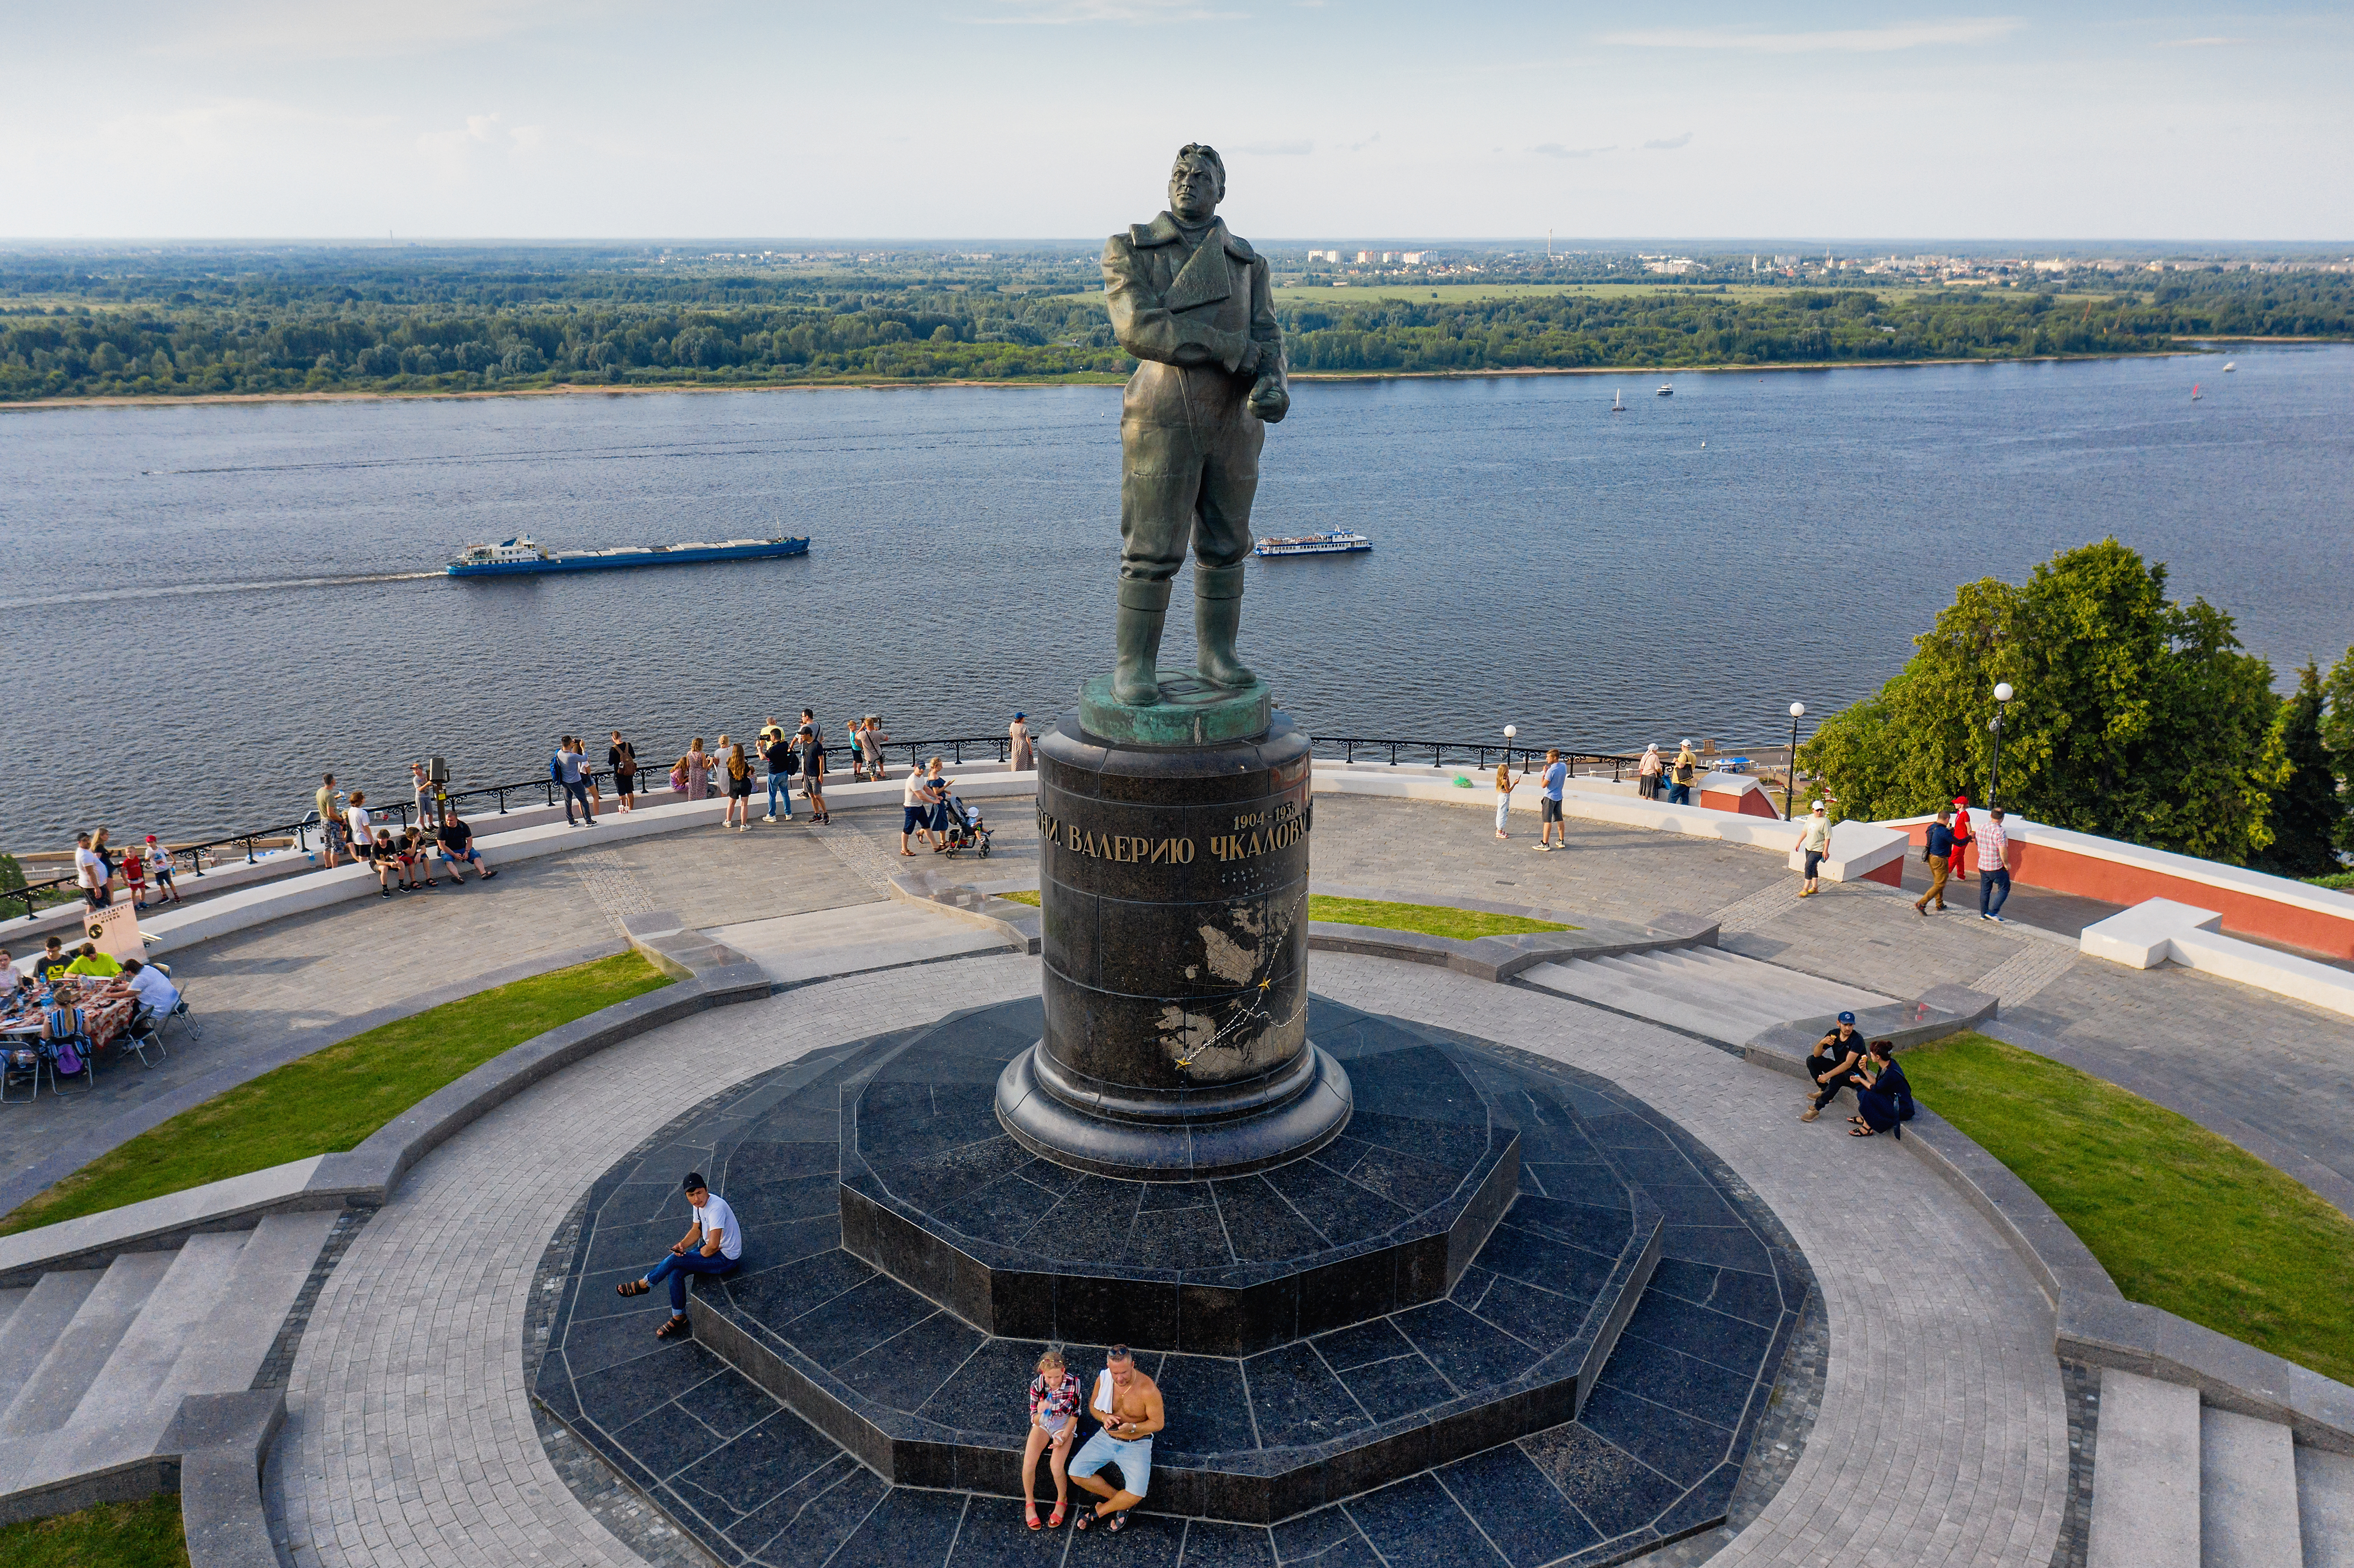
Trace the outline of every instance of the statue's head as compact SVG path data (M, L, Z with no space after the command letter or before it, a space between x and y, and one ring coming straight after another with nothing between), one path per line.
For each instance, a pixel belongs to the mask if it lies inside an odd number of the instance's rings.
M1180 219L1189 223L1205 222L1213 216L1225 192L1225 170L1218 152L1206 144L1190 143L1179 151L1170 178L1170 209Z

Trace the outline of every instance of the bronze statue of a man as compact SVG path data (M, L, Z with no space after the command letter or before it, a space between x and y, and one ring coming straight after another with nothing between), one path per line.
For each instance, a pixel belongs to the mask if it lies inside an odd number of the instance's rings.
M1110 320L1119 344L1141 362L1125 390L1122 420L1122 548L1113 694L1121 703L1143 706L1159 701L1156 661L1173 577L1193 544L1199 673L1211 685L1239 689L1255 680L1235 651L1264 423L1278 422L1288 409L1280 330L1273 313L1268 264L1214 216L1226 182L1220 154L1205 144L1188 144L1177 155L1169 184L1169 210L1108 240L1102 260Z

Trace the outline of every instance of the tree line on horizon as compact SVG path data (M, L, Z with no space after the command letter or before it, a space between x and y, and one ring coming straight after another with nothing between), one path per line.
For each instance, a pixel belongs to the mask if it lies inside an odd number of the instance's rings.
M1074 284L993 281L952 288L930 281L653 274L607 269L569 273L477 268L408 279L319 266L228 278L144 275L125 300L55 302L102 281L16 260L0 261L0 400L332 391L426 392L520 390L554 386L760 385L849 381L1092 379L1124 376L1135 364L1114 341L1097 291ZM1689 289L1461 301L1332 298L1279 307L1295 371L1350 374L1999 359L2161 351L2204 334L2354 338L2354 280L2337 274L2188 274L2149 294L1778 289L1756 294Z
M2197 598L2184 604L2167 598L2167 570L2112 537L2057 554L2019 585L1989 577L1967 584L1915 643L1915 655L1876 694L1830 716L1799 753L1846 817L1878 821L1925 814L1961 794L1984 806L1994 764L1993 686L2008 681L2017 694L2003 713L1999 803L2031 821L2294 877L2349 881L2342 854L2354 860L2354 646L2326 671L2308 659L2288 696L2274 693L2273 665L2242 648L2232 615Z

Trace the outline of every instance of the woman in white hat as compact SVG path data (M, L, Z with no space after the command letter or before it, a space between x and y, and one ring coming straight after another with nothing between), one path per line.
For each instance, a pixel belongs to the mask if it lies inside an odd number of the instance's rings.
M1797 847L1804 854L1804 880L1799 897L1811 896L1819 891L1818 875L1820 863L1827 856L1831 829L1824 800L1818 800L1812 802L1810 815L1803 824L1802 835Z

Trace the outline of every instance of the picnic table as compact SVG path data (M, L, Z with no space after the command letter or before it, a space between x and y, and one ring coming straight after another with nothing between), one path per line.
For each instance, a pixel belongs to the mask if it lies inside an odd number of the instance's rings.
M135 996L102 998L98 994L104 981L87 977L59 977L54 985L59 998L82 1010L85 1030L94 1048L101 1048L121 1036L128 1027L136 1005ZM43 1025L43 1009L35 1006L26 1009L12 1009L7 1016L0 1018L0 1033L22 1039L38 1036Z

